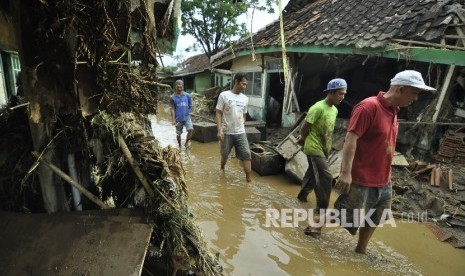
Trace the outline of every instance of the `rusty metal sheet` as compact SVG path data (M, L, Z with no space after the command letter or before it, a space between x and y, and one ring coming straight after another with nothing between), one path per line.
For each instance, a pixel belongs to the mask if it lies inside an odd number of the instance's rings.
M83 216L60 214L56 215L38 214L25 214L0 212L0 275L140 275L142 268L152 229L150 225L138 223L120 222L97 216Z

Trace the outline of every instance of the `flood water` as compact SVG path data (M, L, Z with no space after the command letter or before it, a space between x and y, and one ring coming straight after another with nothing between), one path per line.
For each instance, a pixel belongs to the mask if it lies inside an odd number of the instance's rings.
M190 207L196 222L205 234L205 238L212 252L219 253L225 275L461 275L465 275L465 250L457 249L448 244L438 241L428 228L424 224L395 220L396 228L389 224L376 230L370 242L366 255L355 254L354 250L358 235L352 236L344 229L337 227L325 228L319 241L302 233L307 223L302 221L298 227L266 227L266 210L271 208L278 209L309 209L315 206L314 193L310 194L308 203L301 203L295 198L300 188L284 175L261 177L254 172L254 181L248 184L239 162L235 158L229 159L224 174L220 169L219 144L215 142L205 144L192 141L190 150L181 149L182 162L186 173ZM159 115L151 117L153 133L163 147L169 145L177 146L175 127L170 125L167 106L158 109ZM338 195L333 192L330 207ZM184 144L185 133L182 138Z

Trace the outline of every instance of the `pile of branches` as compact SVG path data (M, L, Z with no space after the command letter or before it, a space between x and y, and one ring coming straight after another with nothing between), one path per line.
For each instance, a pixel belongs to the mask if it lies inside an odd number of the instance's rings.
M101 90L102 96L99 107L109 113L116 114L123 112L132 112L146 114L154 114L157 101L155 92L156 88L155 75L156 63L156 43L154 35L154 23L148 13L146 1L112 1L72 0L73 18L70 20L77 32L85 35L79 37L77 44L77 62L85 62L95 70L97 85ZM130 6L138 4L137 13L137 29L140 39L136 42L131 40L131 34L135 34L136 29L132 27L134 21L131 10L135 8ZM131 54L137 49L140 64L135 68ZM62 2L71 2L68 0L63 0Z
M99 139L104 146L100 148L93 145L93 150L96 156L102 156L98 166L98 174L96 183L102 191L102 199L107 201L111 198L117 207L137 206L143 208L154 229L152 244L159 249L159 257L165 256L174 270L181 269L207 275L219 275L221 269L216 258L209 253L201 232L194 222L188 208L187 201L187 192L185 174L180 158L179 150L169 146L162 149L158 146L158 142L150 133L144 119L139 117L133 113L126 113L116 116L106 113L100 113L93 118L92 125L96 130L92 139Z
M153 8L153 1L72 0L52 0L48 1L34 1L31 6L21 8L25 10L23 17L32 17L31 43L34 47L30 52L32 57L26 54L25 61L35 74L31 75L37 79L36 91L28 94L31 102L42 104L40 111L43 117L36 117L47 122L51 115L43 110L47 107L52 114L56 110L60 110L61 114L71 114L76 112L76 88L91 82L93 87L84 86L88 97L98 105L98 109L114 114L121 112L131 112L149 114L155 113L157 84L155 71L157 66L156 55L157 50L154 17L149 14ZM88 79L79 79L83 71ZM54 94L48 99L45 94ZM47 88L40 91L38 87Z

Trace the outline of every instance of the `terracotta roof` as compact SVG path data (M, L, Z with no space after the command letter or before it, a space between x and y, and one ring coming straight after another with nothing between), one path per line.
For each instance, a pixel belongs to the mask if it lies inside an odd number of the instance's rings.
M286 45L300 45L351 46L357 48L377 48L384 47L394 39L398 39L422 41L439 41L441 37L449 26L453 24L453 18L465 18L465 1L439 0L334 0L291 0L284 10L284 29ZM255 34L253 38L255 48L281 45L278 19ZM233 49L238 50L251 47L250 38L237 42Z
M181 64L184 68L174 73L175 76L181 76L188 75L200 72L211 69L209 59L205 54L201 54L190 57Z

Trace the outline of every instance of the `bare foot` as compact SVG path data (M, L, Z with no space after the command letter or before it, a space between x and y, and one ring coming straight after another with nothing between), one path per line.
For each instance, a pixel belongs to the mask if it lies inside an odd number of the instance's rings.
M248 182L252 182L252 172L246 172L246 181Z

